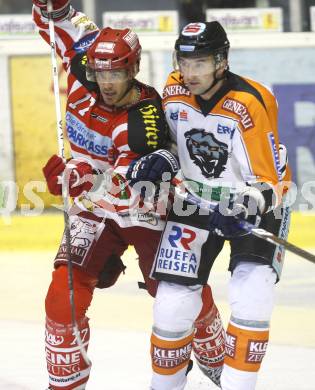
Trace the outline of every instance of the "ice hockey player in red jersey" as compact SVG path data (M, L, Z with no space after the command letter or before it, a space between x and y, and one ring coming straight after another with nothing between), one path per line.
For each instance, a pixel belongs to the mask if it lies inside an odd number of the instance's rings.
M153 153L154 158L164 155L165 161L156 168L163 171L170 155L167 150L160 150L167 147L169 136L159 95L153 88L143 84L135 79L139 69L141 48L137 35L129 29L122 30L107 28L100 30L83 13L75 11L68 0L54 0L52 16L55 26L57 52L61 58L67 75L68 88L66 114L66 130L71 149L71 160L65 163L59 156L53 154L43 169L49 191L56 196L62 193L60 179L65 173L69 179L69 195L74 198L74 204L69 213L70 227L71 258L73 265L74 293L76 308L75 314L84 347L88 349L90 329L86 312L91 302L95 288L106 288L113 285L125 268L120 257L129 245L133 245L139 257L139 265L149 294L156 295L157 281L150 279L149 275L164 224L163 215L166 210L167 196L151 210L152 203L139 202L138 192L126 184L125 175L128 165L142 155ZM67 248L65 233L54 262L55 268L46 298L46 356L49 379L49 389L56 390L85 389L90 373L90 366L86 364L74 339L69 298L67 263ZM46 0L34 0L33 17L41 35L49 43L48 18ZM199 327L208 328L212 338L211 322L217 317L214 303L208 302L212 292L207 285L202 293L208 300L201 311ZM172 159L173 169L177 166L176 160ZM210 307L212 317L208 317Z
M226 334L224 363L221 377L217 384L224 390L255 390L258 373L268 345L269 327L274 301L274 285L280 278L284 257L283 248L266 242L248 234L239 226L237 216L286 239L288 232L290 211L284 202L283 196L287 187L283 182L290 180L290 173L286 165L285 147L279 147L277 124L277 102L271 91L260 83L229 72L228 58L229 42L223 27L217 22L191 23L184 27L175 44L174 62L175 71L170 74L163 95L163 106L173 139L176 144L181 171L180 182L186 189L184 208L179 208L176 199L168 216L151 276L160 281L154 305L154 322L151 343L151 352L153 371L151 390L183 390L187 382L186 373L192 349L195 354L200 368L211 378L206 360L199 359L200 348L196 348L194 341L194 325L202 304L202 286L207 282L211 268L225 241L229 241L231 251L229 269L231 276L229 284L229 299L231 315ZM150 156L140 157L141 173L132 167L127 174L135 184L138 178L145 180L150 171L151 180L158 182L160 178L159 173L152 177ZM198 207L192 200L206 203L214 212ZM201 346L206 350L207 344Z
M57 52L62 60L67 77L66 133L70 143L72 159L66 163L61 157L54 155L48 161L43 170L50 192L55 195L61 195L60 178L66 170L69 177L69 194L76 200L70 211L71 255L73 265L74 293L76 308L75 315L85 349L89 342L89 326L86 312L91 302L94 289L111 287L125 268L120 258L129 245L133 245L139 257L139 264L148 292L155 296L156 282L148 277L164 223L158 215L140 210L131 215L130 211L131 193L124 178L129 163L140 155L152 152L166 146L168 134L161 105L161 98L153 88L139 82L135 78L139 70L141 49L137 35L129 29L117 29L105 28L101 30L83 14L74 10L68 0L54 0L52 16L55 26ZM82 358L78 345L74 342L67 276L67 260L66 239L64 235L54 263L55 268L46 298L46 355L50 389L84 389L89 378L90 368ZM34 0L33 17L42 37L49 43L49 35L46 0ZM110 176L106 194L102 197L97 195L98 184L104 182L103 172Z

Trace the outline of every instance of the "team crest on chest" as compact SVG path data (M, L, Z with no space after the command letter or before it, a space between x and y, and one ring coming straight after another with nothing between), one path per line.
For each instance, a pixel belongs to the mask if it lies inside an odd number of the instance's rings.
M208 133L203 129L193 129L185 133L186 144L190 157L193 161L200 169L203 175L207 178L219 178L221 174L225 171L228 158L228 145L216 139L212 134Z

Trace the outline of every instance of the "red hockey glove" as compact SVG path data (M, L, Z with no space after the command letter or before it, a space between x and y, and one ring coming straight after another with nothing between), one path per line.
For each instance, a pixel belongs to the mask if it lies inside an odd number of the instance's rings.
M94 182L93 169L91 165L87 162L74 159L71 159L66 165L65 174L69 175L69 195L72 197L77 197L85 191L89 191L93 186Z
M57 11L67 6L70 2L70 0L52 0L52 3L54 11ZM47 10L47 0L32 0L34 5L35 5L42 9Z
M62 193L62 188L60 183L59 185L59 176L60 178L65 169L65 164L62 158L56 155L53 155L47 162L43 169L42 169L48 186L49 192L54 195L61 195Z
M43 169L43 171L48 187L49 191L54 195L62 195L62 175L65 174L69 177L69 195L72 197L76 197L80 195L84 191L88 191L92 188L93 184L93 171L91 166L87 162L79 161L74 159L70 160L66 165L62 158L54 154L48 161Z
M70 0L52 0L53 10L52 17L54 20L58 20L62 19L69 13L70 5ZM48 17L47 10L47 0L32 0L34 5L40 8L41 12L44 17Z

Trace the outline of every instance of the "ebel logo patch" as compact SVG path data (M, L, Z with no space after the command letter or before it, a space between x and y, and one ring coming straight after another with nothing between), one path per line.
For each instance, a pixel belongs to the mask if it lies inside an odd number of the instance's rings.
M98 33L93 33L95 34L91 34L79 40L79 41L74 44L73 48L77 53L81 53L87 51L87 50L91 45L94 41L97 34Z
M237 115L240 119L240 122L244 129L248 130L254 127L254 123L245 104L242 103L234 99L228 98L223 103L222 108Z
M177 111L175 112L170 113L170 119L173 120L177 121L178 119L179 112Z
M247 363L261 363L265 355L268 344L268 340L249 340L248 345L246 360Z
M163 93L163 99L164 99L171 96L180 96L184 95L185 96L190 96L191 94L188 89L181 85L175 84L171 85L169 85L164 88Z

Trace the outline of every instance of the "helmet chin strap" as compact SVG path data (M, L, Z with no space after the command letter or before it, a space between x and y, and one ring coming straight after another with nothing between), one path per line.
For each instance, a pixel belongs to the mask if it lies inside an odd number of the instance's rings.
M226 76L226 72L227 72L229 68L227 67L221 77L217 77L217 74L218 70L215 71L214 75L214 79L212 83L210 85L206 90L199 94L197 95L199 96L203 95L209 92L219 81L224 80Z
M132 79L129 84L128 88L122 97L116 102L114 106L117 108L120 108L134 104L138 101L140 96L140 92L135 88L134 89L135 83L135 79Z

